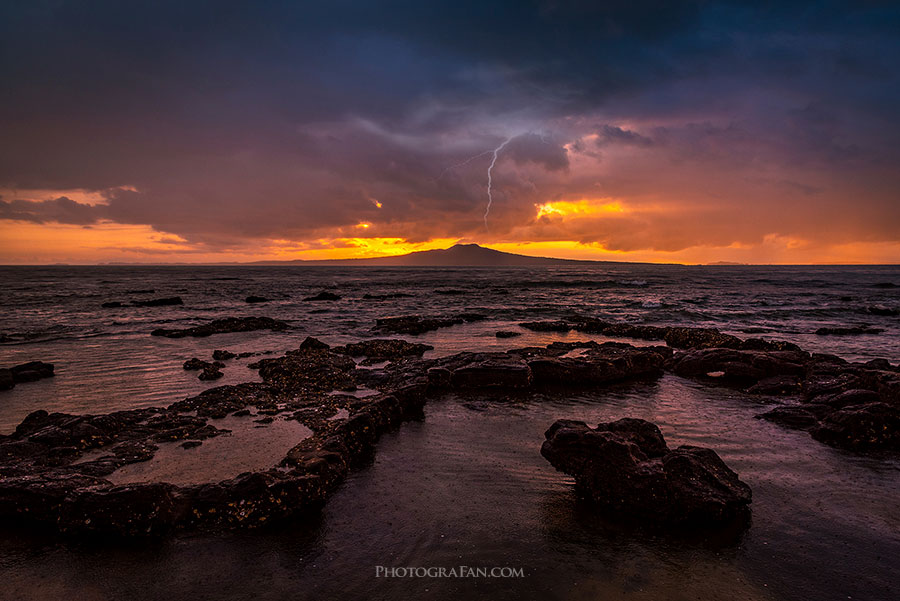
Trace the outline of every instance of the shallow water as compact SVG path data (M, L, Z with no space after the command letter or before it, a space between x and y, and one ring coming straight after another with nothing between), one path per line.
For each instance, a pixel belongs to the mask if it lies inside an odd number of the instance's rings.
M819 444L807 435L753 418L767 408L760 399L666 375L656 383L636 383L588 393L564 393L505 399L447 397L428 402L423 421L408 423L380 440L373 463L349 476L318 516L265 531L181 536L148 544L75 543L22 530L0 534L0 597L14 599L178 599L471 598L518 599L896 599L900 593L900 461L860 457ZM559 318L575 313L639 323L713 326L746 338L746 329L761 329L759 336L792 340L810 351L834 352L850 359L900 358L898 317L868 315L867 306L900 307L900 290L875 284L900 284L899 268L693 268L646 266L606 266L587 269L419 270L300 268L76 268L2 269L0 332L15 335L13 342L0 344L0 366L38 359L55 363L57 376L0 393L0 432L7 432L33 409L91 413L171 403L214 386L259 379L246 365L257 358L228 361L222 380L203 382L180 366L189 357L209 359L213 349L284 352L311 334L333 344L367 338L377 317L414 313L444 315L477 310L489 319L404 338L434 345L429 357L469 350L495 350L605 337L521 331L520 321ZM629 415L657 422L671 446L688 443L712 447L753 488L753 522L741 536L704 541L656 536L602 520L575 496L570 477L555 471L539 454L544 430L558 418L582 419L591 424ZM226 315L264 315L289 320L293 329L284 333L258 332L172 340L148 336L153 327L184 327ZM526 577L509 579L376 579L377 567L521 566ZM160 463L130 466L134 480L159 475L197 451L222 458L216 446L230 443L224 436L195 449L161 448ZM139 298L126 291L154 288L153 298L182 295L184 307L98 309L101 301ZM819 327L863 324L884 329L883 334L854 337L822 337L811 334ZM345 296L337 303L305 303L300 299L327 287ZM412 297L380 301L362 300L364 293L408 292ZM178 466L197 482L221 476L186 464ZM263 463L284 451L276 445L253 455ZM248 293L275 298L271 304L245 305ZM497 340L497 330L519 330L521 337ZM435 294L445 289L463 289L466 294Z
M0 332L12 341L0 344L0 367L37 359L54 363L58 377L0 392L0 432L8 432L34 409L98 413L122 408L166 405L216 385L256 380L256 372L245 368L255 358L229 361L222 380L199 382L196 372L183 372L181 364L192 356L208 359L214 349L283 352L297 347L308 334L334 344L375 336L371 329L378 317L409 314L450 315L472 311L484 314L488 320L442 329L413 338L437 347L432 356L468 350L501 350L562 340L601 339L581 334L532 333L517 326L522 321L564 318L576 313L618 321L664 325L712 326L745 338L749 335L789 340L813 351L835 353L853 361L881 357L900 362L900 317L869 314L869 306L900 310L900 267L702 267L612 264L580 267L428 269L298 267L131 267L0 267ZM288 321L293 328L285 333L254 332L172 340L148 335L155 327L183 328L219 317L264 315ZM141 300L181 295L184 306L101 308L102 302ZM885 331L879 334L856 336L815 336L817 327L843 327L866 324ZM328 288L344 297L336 302L304 302L302 298ZM273 299L269 303L247 304L243 299L251 293ZM494 334L501 329L523 332L518 338L497 339ZM401 299L365 300L364 295L409 294ZM462 294L440 294L452 289Z
M816 443L807 435L752 418L762 407L758 400L729 390L704 387L668 375L655 384L639 383L586 394L501 400L449 397L428 403L423 421L409 423L382 438L372 464L350 476L316 519L261 532L182 537L148 546L105 547L8 537L0 556L7 593L19 599L48 599L78 592L79 599L108 598L324 599L488 598L497 599L856 599L887 600L896 598L900 555L900 463L854 456ZM754 491L752 525L739 536L702 541L658 536L599 519L574 494L571 478L554 470L538 453L545 429L557 418L574 418L593 423L625 416L641 417L658 423L670 445L697 444L713 447ZM524 578L492 579L375 578L376 567L461 566L521 566Z

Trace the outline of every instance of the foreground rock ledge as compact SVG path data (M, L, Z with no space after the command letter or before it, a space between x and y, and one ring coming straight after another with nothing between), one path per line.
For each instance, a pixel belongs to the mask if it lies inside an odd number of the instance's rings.
M580 492L591 499L606 513L658 526L713 526L747 520L752 490L710 449L684 445L670 451L657 425L640 419L625 418L609 423L601 423L594 430L581 421L559 420L548 429L540 452L557 469L573 476Z

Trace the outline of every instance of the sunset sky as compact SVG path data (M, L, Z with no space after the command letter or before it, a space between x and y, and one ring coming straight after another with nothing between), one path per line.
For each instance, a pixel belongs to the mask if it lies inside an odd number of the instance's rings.
M627 261L793 263L900 263L900 8L896 2L833 2L455 1L153 2L30 0L1 3L0 33L0 263L197 262L340 258L395 254L471 242L522 254ZM486 219L489 178L493 203Z

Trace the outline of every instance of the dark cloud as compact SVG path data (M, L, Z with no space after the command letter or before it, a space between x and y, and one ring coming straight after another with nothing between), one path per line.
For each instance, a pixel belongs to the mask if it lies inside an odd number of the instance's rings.
M50 222L79 225L87 225L95 223L101 218L104 208L76 202L66 197L60 197L55 199L36 202L18 199L7 201L0 199L0 219L6 219L24 221L35 223L46 223Z
M512 237L528 223L528 235L602 240L616 248L661 248L757 240L772 232L846 239L899 240L897 198L900 146L900 8L894 3L787 2L783 3L524 0L511 2L192 1L139 2L36 0L0 6L0 132L0 189L92 190L106 197L106 205L87 206L64 198L41 202L0 200L0 219L87 225L100 219L151 226L209 248L227 248L259 239L310 240L351 231L361 221L373 224L365 234L410 238L457 237L487 239L482 220L489 151L511 137L496 166L490 237ZM585 229L534 224L535 205L558 199L616 197L642 213Z

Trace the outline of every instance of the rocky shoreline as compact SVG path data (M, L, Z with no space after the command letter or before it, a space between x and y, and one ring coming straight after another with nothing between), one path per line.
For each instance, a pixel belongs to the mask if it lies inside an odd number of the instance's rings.
M900 451L900 370L884 360L853 364L831 355L811 354L790 343L733 337L711 329L635 326L584 319L576 321L532 322L521 326L540 331L577 331L664 341L665 345L638 347L619 342L572 342L494 352L466 352L434 359L421 358L430 346L401 340L379 339L334 347L310 337L295 351L254 362L263 382L216 387L168 406L95 415L33 412L9 435L0 438L0 520L30 520L65 533L146 536L186 530L258 527L318 508L352 468L370 456L380 435L406 420L418 417L428 399L452 391L462 394L520 393L538 389L593 388L631 379L655 379L667 371L708 384L727 386L786 402L760 416L789 427L807 429L818 441L857 452ZM162 482L116 485L107 477L122 466L152 459L162 444L177 443L190 448L228 432L211 423L227 416L253 418L261 437L274 418L296 420L312 431L269 469L245 473L224 481L185 486ZM657 473L669 461L718 476L732 495L712 514L734 518L749 501L749 494L711 450L668 450L661 435L652 449L623 440L605 442L628 448L638 470ZM582 483L597 482L597 473L583 470L586 463L564 459L552 442L563 432L597 438L585 424L564 423L548 430L547 457ZM479 317L467 315L439 320L405 317L379 321L378 330L419 332ZM696 519L689 492L666 490L651 503L666 504L670 523ZM178 331L175 336L196 336L236 327L284 329L277 323L252 318ZM184 368L217 371L216 363L192 358ZM235 354L217 350L216 361ZM616 428L606 423L603 437ZM670 507L674 494L682 501Z

